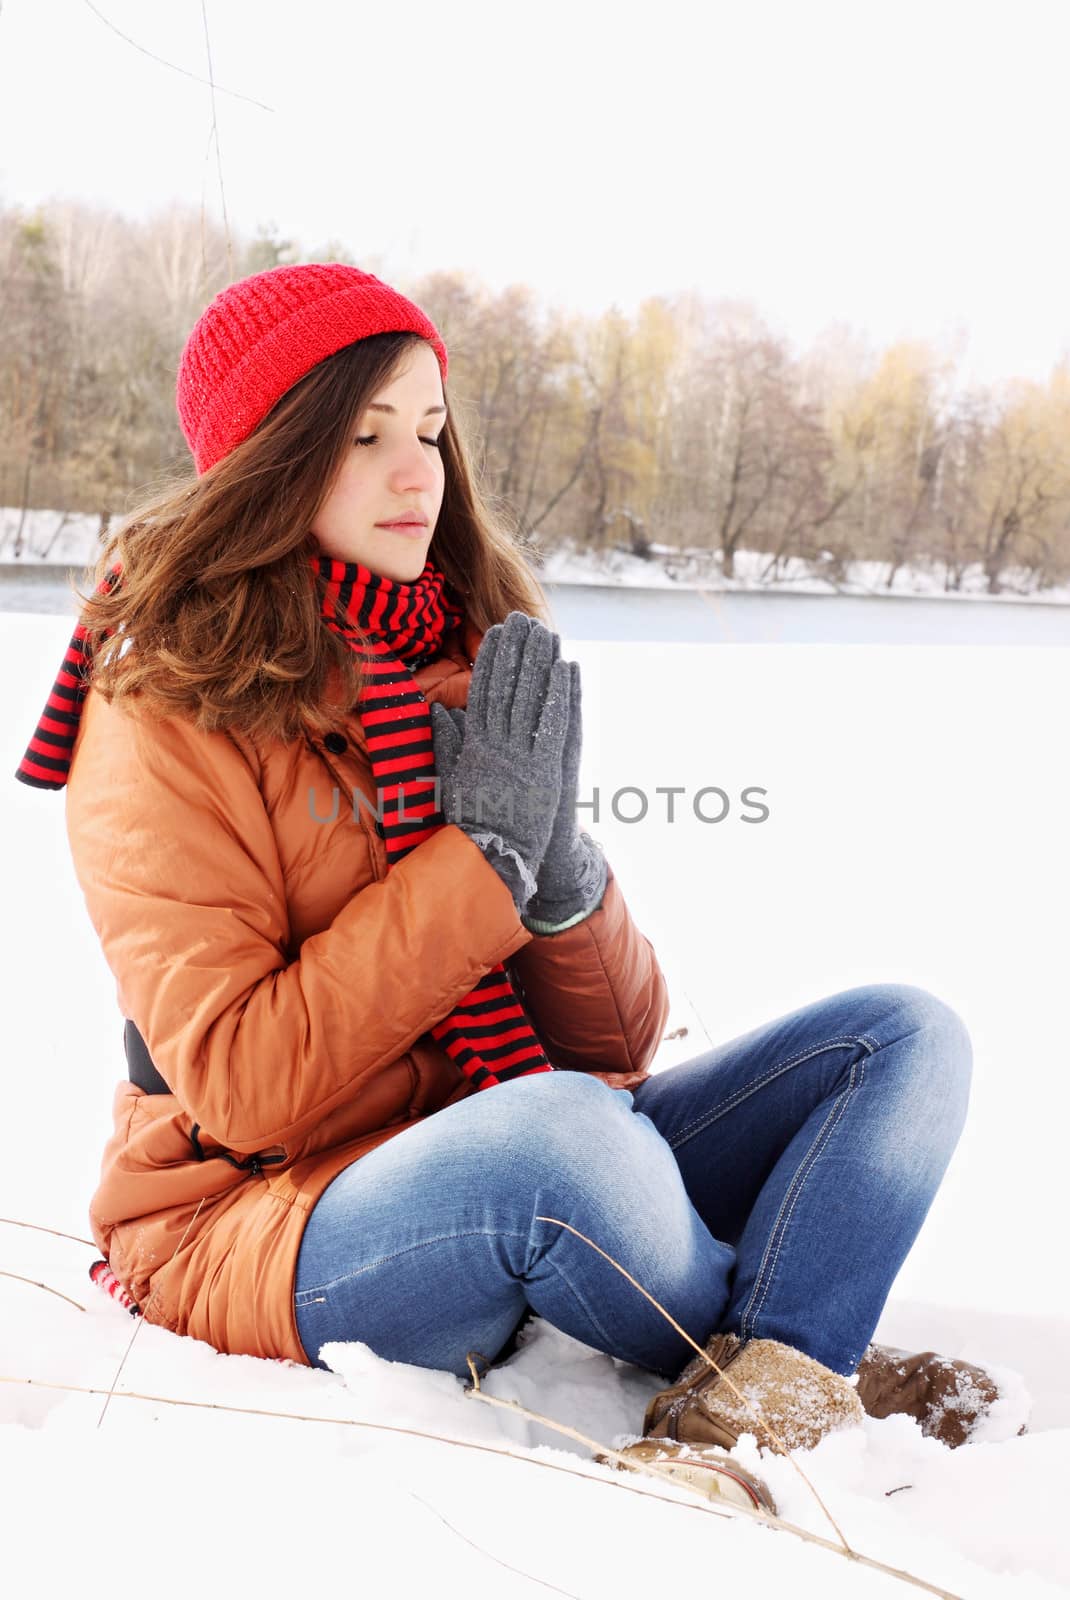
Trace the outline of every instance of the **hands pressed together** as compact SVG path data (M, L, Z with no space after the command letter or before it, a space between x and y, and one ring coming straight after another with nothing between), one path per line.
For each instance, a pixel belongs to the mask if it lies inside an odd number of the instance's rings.
M605 857L595 841L580 831L576 817L582 736L579 664L560 659L560 637L537 619L515 610L486 631L474 664L466 711L431 704L432 735L444 820L461 828L476 842L509 888L525 924L543 933L581 919L602 903L607 875Z

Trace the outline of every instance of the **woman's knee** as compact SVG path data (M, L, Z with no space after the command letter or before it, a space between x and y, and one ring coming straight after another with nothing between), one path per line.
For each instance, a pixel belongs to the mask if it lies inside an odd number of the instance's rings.
M511 1133L545 1158L559 1156L574 1160L580 1153L586 1164L597 1157L599 1146L616 1136L627 1137L636 1119L631 1114L631 1095L610 1089L598 1079L582 1072L558 1070L516 1081L517 1094L511 1107Z
M495 1149L499 1164L510 1183L575 1197L602 1195L610 1205L617 1192L636 1182L640 1169L659 1169L661 1154L672 1164L673 1157L647 1120L635 1114L631 1093L612 1089L586 1074L561 1070L520 1080L489 1092L488 1098L502 1094L499 1109L505 1120L497 1124Z
M972 1040L962 1016L945 1001L925 988L909 984L888 984L887 988L900 1011L903 1031L923 1033L939 1038L944 1057L954 1065L957 1071L968 1074L972 1064Z
M972 1074L973 1052L971 1036L961 1016L947 1002L923 987L904 983L889 983L872 987L876 1014L873 1025L874 1041L886 1045L906 1042L909 1048L896 1054L907 1072L916 1075L919 1094L932 1110L938 1104L939 1114L953 1123L964 1119Z

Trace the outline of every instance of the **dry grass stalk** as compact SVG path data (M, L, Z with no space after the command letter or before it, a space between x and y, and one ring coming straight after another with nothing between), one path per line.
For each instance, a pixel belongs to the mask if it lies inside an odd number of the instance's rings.
M547 1580L538 1577L503 1560L472 1539L457 1528L435 1507L414 1492L409 1490L410 1497L435 1515L456 1537L488 1559L504 1569L552 1591L552 1592L566 1596L566 1600L579 1600L572 1591L565 1590Z
M85 1313L86 1307L62 1292L40 1281L31 1279L16 1273L0 1269L0 1275L19 1281L38 1288L57 1296L81 1311Z
M807 1542L815 1544L844 1558L894 1577L947 1600L963 1599L902 1569L898 1569L865 1555L850 1547L822 1537L765 1511L738 1506L728 1516L740 1515L751 1518L770 1527L791 1533ZM506 1401L482 1393L472 1362L472 1356L487 1359L472 1351L468 1358L475 1385L464 1393L487 1403L510 1410L585 1444L600 1454L616 1460L630 1470L645 1475L661 1476L680 1487L666 1469L653 1463L639 1463L567 1426L532 1411L515 1401ZM702 1504L696 1509L707 1509Z
M676 1492L673 1497L634 1487L624 1480L616 1481L527 1455L417 1429L348 1418L328 1417L184 1399L132 1391L107 1391L93 1387L42 1381L0 1374L0 1383L89 1395L112 1394L117 1398L236 1414L353 1427L414 1437L463 1449L480 1451L544 1470L557 1471L590 1483L655 1499L683 1510L728 1520L736 1516L746 1516L864 1565L892 1576L946 1600L960 1600L964 1598L860 1553L844 1551L841 1545L781 1519L740 1507L727 1512L700 1500L680 1498L686 1493L676 1481L672 1486ZM616 1452L524 1407L517 1402L505 1402L476 1391L464 1391L488 1403L510 1408L529 1419L576 1438L611 1458ZM629 1463L634 1472L655 1478L658 1473L647 1464Z
M536 1219L555 1223L573 1233L589 1245L614 1266L666 1319L679 1334L717 1373L748 1410L759 1419L778 1449L791 1463L811 1493L840 1540L844 1551L849 1555L855 1554L816 1488L766 1419L757 1405L744 1396L720 1366L691 1337L660 1304L623 1266L580 1231L557 1219L538 1216Z
M0 1224L10 1225L47 1233L76 1242L87 1245L95 1250L97 1247L94 1241L41 1225L26 1222L16 1219L10 1219L0 1216Z
M135 1325L125 1350L121 1358L97 1422L98 1429L102 1424L112 1397L135 1340L143 1324L149 1320L148 1313L156 1302L157 1291L153 1290L143 1315L136 1319ZM182 1238L174 1253L177 1257L191 1228L205 1201L206 1196L202 1196L184 1231Z

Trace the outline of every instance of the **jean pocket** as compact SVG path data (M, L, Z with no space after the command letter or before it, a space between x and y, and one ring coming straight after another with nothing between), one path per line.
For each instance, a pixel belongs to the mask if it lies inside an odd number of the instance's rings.
M301 1310L313 1305L327 1302L327 1289L321 1285L316 1287L295 1291L294 1298L295 1309Z
M328 1296L325 1288L304 1290L294 1295L295 1323L297 1334L308 1361L314 1367L325 1368L325 1364L319 1358L319 1349L333 1338L328 1322L323 1314L326 1310Z

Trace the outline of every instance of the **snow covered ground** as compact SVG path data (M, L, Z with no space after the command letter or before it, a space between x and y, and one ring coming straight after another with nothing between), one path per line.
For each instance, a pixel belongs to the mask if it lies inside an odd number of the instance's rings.
M636 919L658 949L674 999L658 1071L802 1003L865 981L917 982L952 1003L972 1029L976 1064L970 1119L946 1180L889 1299L878 1337L995 1364L1033 1394L1032 1431L948 1451L900 1417L830 1438L802 1462L854 1548L960 1596L1053 1597L1070 1586L1070 1550L1062 1508L1070 1456L1070 1292L1065 1265L1065 1139L1070 1109L1064 1025L1069 773L1062 734L1066 651L1055 648L570 644L584 671L585 798L598 788L599 816L585 819L604 844ZM573 1441L467 1396L455 1377L382 1362L361 1344L329 1348L330 1373L233 1356L133 1321L86 1278L94 1247L0 1223L0 1267L63 1291L85 1310L9 1276L0 1277L0 1377L108 1389L130 1342L119 1391L322 1418L290 1421L115 1396L100 1424L103 1397L0 1383L0 1475L8 1493L2 1572L12 1595L127 1581L166 1596L242 1582L268 1597L323 1583L392 1595L644 1597L663 1591L865 1596L908 1592L903 1584L782 1533L715 1517L677 1490L641 1494ZM69 617L0 616L0 667L7 687L0 743L6 1061L0 1215L88 1237L87 1210L123 1059L114 991L69 864L61 795L31 791L12 779L70 634ZM513 1358L486 1378L485 1388L607 1443L636 1432L657 1381L534 1322ZM760 1462L787 1520L835 1537L788 1462ZM405 1434L347 1425L354 1419L507 1449L512 1458ZM696 792L716 785L730 798L723 822L698 820ZM738 796L749 785L766 789L767 822L746 825ZM672 823L657 787L683 786Z

